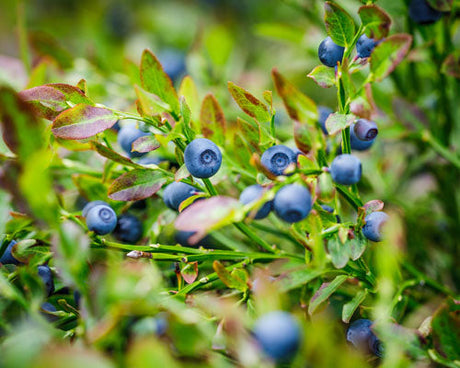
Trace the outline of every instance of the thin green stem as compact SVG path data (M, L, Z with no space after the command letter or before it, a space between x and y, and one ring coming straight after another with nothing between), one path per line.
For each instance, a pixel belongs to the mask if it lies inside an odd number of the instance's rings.
M236 222L238 223L234 223L235 227L248 237L250 239L264 249L271 253L275 253L276 251L269 244L250 229L247 225L242 222Z
M217 190L215 188L211 182L208 178L201 179L205 185L208 192L211 196L217 196L218 194Z

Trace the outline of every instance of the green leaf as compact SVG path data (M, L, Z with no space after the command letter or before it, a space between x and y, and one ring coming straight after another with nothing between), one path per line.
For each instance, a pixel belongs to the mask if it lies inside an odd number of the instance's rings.
M202 104L200 113L201 131L204 136L209 139L213 140L216 144L220 145L224 145L225 141L226 123L223 111L216 98L211 94L207 94L204 99Z
M349 255L347 249L341 241L338 235L334 234L335 235L328 239L327 244L327 248L333 264L336 268L340 269L344 267L348 263Z
M91 141L91 145L100 155L120 164L133 167L136 168L142 168L142 166L133 162L133 161L126 157L121 155L104 145L96 141Z
M142 56L140 70L140 74L143 88L147 91L159 97L164 102L168 104L170 109L169 111L177 118L180 114L180 106L178 97L170 78L164 71L159 61L151 51L145 50Z
M193 124L195 130L199 131L199 121L198 123L199 118L200 102L198 91L196 86L193 80L190 76L185 76L183 79L179 88L179 96L184 97L192 113L192 120Z
M106 201L107 197L107 190L106 186L102 183L100 179L87 175L80 175L74 174L72 176L72 180L75 186L83 197L89 201L100 200Z
M252 121L249 122L240 118L237 118L237 126L240 133L240 138L244 139L247 143L253 150L257 152L261 152L259 145L260 139L260 133L259 128L256 122Z
M427 0L427 1L431 7L439 11L446 12L450 11L452 9L452 5L453 1L451 0Z
M374 79L377 81L381 81L389 75L403 60L409 51L412 43L412 36L407 34L396 34L387 38L378 45L373 51L370 61L370 69Z
M431 324L432 328L433 342L435 349L443 356L451 360L460 360L460 352L459 348L460 344L460 301L452 299L448 299L443 304L436 312L433 317Z
M355 25L352 17L341 7L338 4L327 1L325 4L325 21L327 33L337 45L347 47L351 45L355 34Z
M355 295L351 301L345 304L344 305L342 311L342 321L345 323L349 323L350 319L351 319L354 313L361 303L366 299L368 293L366 288L365 290L360 291Z
M151 117L170 110L170 105L164 102L156 95L148 92L135 84L135 92L138 99L136 103L139 112L141 116L146 116Z
M135 140L132 144L132 151L134 152L145 153L153 151L159 148L160 148L160 144L154 135L150 134L139 138Z
M228 88L232 96L241 109L247 114L252 117L257 121L261 123L269 122L271 118L268 107L261 101L244 89L236 85L232 82L228 82Z
M330 114L326 121L326 128L330 136L331 135L335 134L339 132L349 126L355 121L356 117L352 114L347 114L334 113Z
M317 135L317 130L313 126L294 120L294 137L297 148L305 153L309 153L314 146L315 138Z
M218 261L213 261L213 267L220 280L228 287L243 291L247 290L248 286L247 286L246 282L241 279L239 272L235 273L235 269L233 269L231 273L227 270L223 264Z
M150 197L161 189L161 188L167 181L163 173L145 169L135 169L124 174L115 180L109 188L108 193L109 198L120 201L132 201L139 200Z
M110 110L104 108L81 104L80 104L59 114L53 122L52 129L53 134L57 137L65 139L83 139L91 137L113 126L118 121L118 116Z
M180 272L186 283L189 284L194 283L198 275L198 262L192 262L185 264L184 268L183 266Z
M370 5L366 5L359 8L358 13L361 19L362 23L365 28L366 34L371 38L378 40L388 36L391 24L391 20L387 13L381 8L374 4Z
M333 68L328 67L324 65L320 65L320 66L315 67L307 76L315 81L320 87L325 88L329 88L335 85L335 69Z
M308 308L308 312L311 316L316 309L334 293L347 279L349 277L346 275L340 275L335 278L332 282L323 283L320 287L315 293L311 299Z
M298 265L295 269L291 270L284 275L280 279L276 281L276 285L279 285L280 292L286 292L303 286L321 275L326 271L322 270L316 269L315 270L308 268L304 265L300 267Z
M367 238L363 235L361 231L355 231L354 236L356 236L352 239L348 239L345 244L348 250L348 253L351 259L355 261L355 260L359 259L364 252L367 246L368 242Z
M314 102L300 91L293 84L289 82L274 68L272 71L272 76L277 92L282 99L289 115L292 119L297 121L315 126L318 116L317 108Z
M442 73L455 78L460 79L460 53L456 52L458 53L453 53L448 56L447 57L444 61L441 69Z

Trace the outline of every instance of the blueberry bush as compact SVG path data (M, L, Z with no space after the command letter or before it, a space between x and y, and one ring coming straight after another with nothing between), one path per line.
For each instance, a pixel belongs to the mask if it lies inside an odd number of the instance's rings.
M460 367L460 315L458 254L460 234L460 155L458 149L460 138L460 2L449 0L350 0L188 1L76 2L7 0L0 5L3 14L0 63L0 358L1 367L215 367L407 367Z

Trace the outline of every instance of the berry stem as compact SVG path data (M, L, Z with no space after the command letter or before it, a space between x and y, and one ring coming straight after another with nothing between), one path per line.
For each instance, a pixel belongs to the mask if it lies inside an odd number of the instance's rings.
M236 227L244 234L250 239L259 245L263 248L271 253L275 253L276 251L264 240L255 233L245 224L241 222L236 222L238 223L234 223L235 227Z
M205 185L208 192L211 196L217 196L218 194L218 193L215 188L211 182L208 178L201 179Z

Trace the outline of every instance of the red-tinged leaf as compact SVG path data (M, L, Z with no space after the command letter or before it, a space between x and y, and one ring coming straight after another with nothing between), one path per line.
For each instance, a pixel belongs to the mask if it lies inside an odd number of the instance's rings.
M138 107L138 111L142 117L143 116L152 117L164 112L170 111L170 105L164 102L156 95L148 92L136 85L134 86L137 98L139 99L136 102Z
M115 180L109 188L108 193L109 198L120 201L131 201L140 200L151 196L160 190L167 180L163 173L145 169L135 169L124 174Z
M282 99L289 115L292 119L300 122L315 125L318 118L318 114L316 106L312 100L297 89L293 84L289 82L275 69L272 70L272 75L277 92Z
M136 152L145 153L153 151L157 149L161 146L157 139L153 135L149 134L151 135L144 136L137 139L132 143L132 151Z
M443 62L441 71L445 74L451 76L455 78L460 79L460 53L453 53L448 56Z
M247 114L252 117L258 122L263 123L270 122L271 116L269 112L268 108L265 104L250 93L246 90L238 86L231 82L228 82L228 88L232 96L241 109Z
M169 111L177 118L180 114L180 106L178 97L170 78L164 71L160 63L154 54L150 50L145 50L143 53L141 62L140 71L142 86L146 91L158 96L161 100L169 105Z
M273 114L273 100L272 91L268 90L266 91L264 91L263 94L264 100L268 103L270 110L271 114Z
M249 122L240 118L237 118L237 124L238 130L241 134L241 138L243 138L252 149L260 153L261 152L259 144L260 140L260 131L257 123L253 121Z
M451 10L453 1L451 0L427 0L427 1L431 7L439 11L443 12L447 12Z
M180 181L190 176L190 174L185 164L184 164L176 171L175 176L175 181Z
M190 262L192 263L187 263L181 270L181 274L186 283L189 284L194 283L198 275L198 262Z
M84 95L87 95L88 92L87 87L87 83L85 79L81 79L77 84L76 87L80 89Z
M213 268L216 273L221 281L228 287L243 291L247 289L247 285L244 281L240 279L238 275L233 273L234 269L231 273L227 270L223 264L218 261L213 261Z
M42 117L49 120L53 120L61 112L69 108L64 94L58 90L52 87L44 85L36 87L19 92L19 96L25 101L30 104L31 108L36 116Z
M370 70L373 76L376 81L381 81L389 75L403 60L409 51L412 43L412 36L407 34L395 34L385 39L373 50L370 62Z
M249 171L255 175L256 173L253 167L247 165L251 158L252 152L248 145L240 133L234 135L233 141L233 145L235 157L236 162L240 163L245 169Z
M360 7L358 13L361 19L362 23L365 28L366 34L371 38L378 40L388 36L391 24L391 20L387 13L383 9L373 3L372 5L367 5Z
M460 344L460 301L449 297L436 312L433 317L431 324L432 328L433 344L436 350L444 357L452 361L460 361L460 352L459 348Z
M222 145L224 144L226 128L226 123L223 111L216 98L211 94L207 94L205 97L201 106L200 116L201 126L201 130L204 136L216 142L217 144Z
M52 125L52 131L55 136L65 139L85 139L93 136L113 126L118 121L118 116L110 110L103 108L82 104L79 104L74 107L63 112L57 116Z
M356 233L352 233L352 238L348 239L345 244L348 250L348 253L351 259L355 261L360 258L366 249L368 242L367 238L361 233L363 232L354 232Z
M256 154L258 153L253 153L250 160L250 164L255 167L258 171L264 174L267 178L271 180L275 180L277 176L275 175L264 166L261 162L260 155Z
M363 205L364 208L367 214L377 211L382 211L384 207L384 202L380 200L371 200Z
M92 148L96 150L100 155L120 164L133 167L136 168L142 168L142 166L134 162L128 158L124 156L123 156L104 145L96 141L92 141L91 144Z
M312 150L315 139L316 133L316 129L310 125L304 124L298 121L294 121L294 137L297 148L303 152L307 154Z
M335 72L334 68L332 68L322 65L315 67L307 76L315 81L320 87L325 88L329 88L335 85Z
M334 293L347 279L349 277L346 275L340 275L335 278L332 282L324 283L321 286L316 292L311 299L308 308L308 312L311 316L316 309Z
M356 118L353 114L346 114L332 113L334 114L330 114L326 121L326 128L329 134L329 135L333 135L351 125Z
M355 25L352 17L341 7L338 4L327 1L324 6L325 8L325 21L326 29L327 33L337 45L342 46L346 46L351 45L354 37L355 31Z

